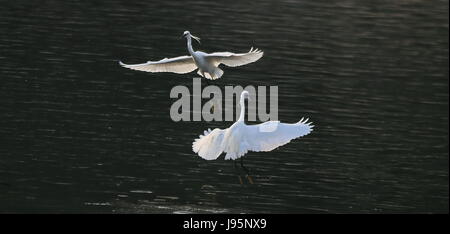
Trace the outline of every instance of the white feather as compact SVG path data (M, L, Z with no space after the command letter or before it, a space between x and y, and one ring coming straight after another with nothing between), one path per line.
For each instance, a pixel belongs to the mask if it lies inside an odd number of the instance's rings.
M221 64L232 67L240 66L252 63L258 60L262 57L264 53L262 51L257 49L253 50L253 46L248 53L241 53L237 54L229 52L217 52L210 54L207 55L207 59L213 63L217 66Z
M246 125L241 116L238 121L234 123L231 127L222 130L217 128L211 132L207 132L193 143L193 151L203 158L209 160L217 159L222 153L226 153L225 159L230 159L234 160L243 156L249 151L270 151L288 143L292 140L306 135L312 132L314 126L306 119L302 118L299 122L291 124L283 123L276 121L270 121L256 125ZM245 113L244 98L245 90L241 95L241 115Z
M148 61L147 63L139 64L132 64L134 65L125 64L119 61L119 64L124 67L135 70L149 72L171 72L180 74L187 73L194 71L197 67L194 60L193 60L192 56L179 56L181 57L169 58L171 59L166 58L158 61Z
M221 78L224 72L218 66L222 64L233 67L240 66L254 62L258 60L263 56L263 52L252 47L249 52L245 53L218 52L209 54L199 51L194 51L192 47L192 38L196 40L200 43L200 38L193 36L186 30L183 35L187 38L187 44L188 50L191 56L182 56L168 59L167 58L157 61L148 61L147 63L139 64L126 64L119 62L121 66L131 69L148 72L171 72L180 74L192 72L198 68L198 74L203 77L214 80Z

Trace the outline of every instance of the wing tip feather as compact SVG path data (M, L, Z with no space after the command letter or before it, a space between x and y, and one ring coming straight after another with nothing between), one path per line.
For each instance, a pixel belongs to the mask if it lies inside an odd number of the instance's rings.
M260 54L264 54L265 53L261 50L260 49L251 47L250 51L248 53Z
M299 119L301 120L296 123L299 124L307 126L310 131L312 131L315 126L316 125L312 125L313 122L308 122L309 120L309 118L301 117L303 118Z
M126 67L128 65L119 60L119 65L123 67Z

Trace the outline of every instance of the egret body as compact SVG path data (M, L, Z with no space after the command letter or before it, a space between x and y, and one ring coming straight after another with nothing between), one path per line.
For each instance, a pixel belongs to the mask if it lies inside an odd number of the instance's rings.
M299 122L291 124L283 123L276 121L268 121L261 124L253 125L248 125L244 123L245 109L244 99L249 97L248 91L242 91L240 99L241 112L238 120L230 127L226 129L221 129L217 128L213 130L208 129L194 141L192 147L194 152L204 159L209 160L217 159L222 153L226 153L225 160L234 160L243 156L249 151L270 151L288 143L292 140L307 135L312 131L314 126L306 119L302 118Z
M207 53L200 51L194 51L192 44L192 38L196 40L200 43L200 38L193 35L188 31L185 31L182 36L187 39L187 48L190 56L181 56L173 58L167 58L157 61L151 61L141 64L125 64L119 61L119 64L124 67L135 70L150 72L171 72L181 74L188 73L198 69L198 74L203 77L214 80L223 76L223 70L219 68L220 63L231 67L242 66L257 61L263 56L263 52L252 47L249 52L236 54L229 52L223 52Z

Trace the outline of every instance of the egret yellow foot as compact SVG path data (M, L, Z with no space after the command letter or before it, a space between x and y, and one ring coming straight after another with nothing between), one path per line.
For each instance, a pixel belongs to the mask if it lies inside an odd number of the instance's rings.
M241 176L238 176L240 183L240 184L244 184L243 183Z
M254 184L252 177L249 175L246 176L250 184Z

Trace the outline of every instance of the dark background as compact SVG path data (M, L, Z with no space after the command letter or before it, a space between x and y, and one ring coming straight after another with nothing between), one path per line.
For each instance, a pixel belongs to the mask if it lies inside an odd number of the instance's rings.
M152 1L8 1L0 0L0 212L76 213L85 212L154 213L236 213L448 213L448 1L431 0L391 1L269 1L241 1L221 3L202 0L186 2ZM121 68L116 62L138 63L187 54L186 43L180 36L185 29L202 38L202 44L193 47L208 52L219 51L246 52L252 45L265 51L264 57L256 63L236 68L224 68L224 77L212 83L221 87L228 85L279 85L279 119L284 122L296 122L303 116L309 117L316 125L314 133L271 152L247 154L244 160L254 176L255 185L240 185L231 161L204 161L191 151L191 143L205 129L214 127L227 128L232 122L172 122L168 111L174 100L169 98L169 91L176 85L191 86L195 73L180 75L168 73L150 74Z

